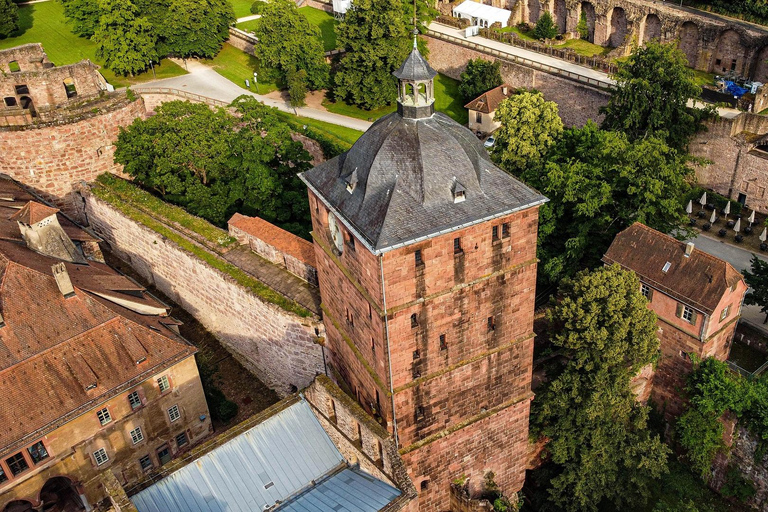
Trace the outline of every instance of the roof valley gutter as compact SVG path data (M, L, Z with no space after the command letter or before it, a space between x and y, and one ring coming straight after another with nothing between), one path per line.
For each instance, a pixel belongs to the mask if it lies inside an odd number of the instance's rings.
M393 386L390 343L390 337L388 323L388 316L384 276L383 265L383 255L379 255L381 281L385 330L387 357L389 380L389 388L391 399L393 426L393 432L396 449L399 449L399 442L395 406L395 396Z

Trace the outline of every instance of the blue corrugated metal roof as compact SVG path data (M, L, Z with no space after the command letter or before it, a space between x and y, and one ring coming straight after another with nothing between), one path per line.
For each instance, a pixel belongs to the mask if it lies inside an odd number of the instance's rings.
M323 429L305 401L301 401L287 408L132 497L139 512L244 512L259 511L279 500L284 501L336 469L344 460L336 447ZM397 497L399 491L361 472L347 469L333 475L291 501L292 505L301 506L302 500L308 504L303 508L285 508L285 510L340 511L380 510L378 504L388 496ZM372 504L362 508L357 505L364 501Z
M345 468L277 508L281 512L312 512L325 511L348 512L377 512L396 498L401 494L399 490L357 469L351 468Z

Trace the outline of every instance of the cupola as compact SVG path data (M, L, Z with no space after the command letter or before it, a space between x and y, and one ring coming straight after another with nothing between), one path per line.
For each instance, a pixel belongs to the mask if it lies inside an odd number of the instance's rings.
M398 113L404 118L416 119L429 117L434 114L434 78L437 73L420 53L417 47L416 36L418 32L414 28L414 39L412 51L400 67L393 74L398 80Z

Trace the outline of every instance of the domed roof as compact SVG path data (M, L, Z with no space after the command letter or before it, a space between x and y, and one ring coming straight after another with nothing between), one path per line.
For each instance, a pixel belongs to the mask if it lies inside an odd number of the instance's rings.
M406 244L541 204L546 201L545 197L525 185L493 164L482 144L472 132L442 113L435 113L428 117L410 118L395 112L377 120L348 151L303 173L299 176L341 220L376 254Z

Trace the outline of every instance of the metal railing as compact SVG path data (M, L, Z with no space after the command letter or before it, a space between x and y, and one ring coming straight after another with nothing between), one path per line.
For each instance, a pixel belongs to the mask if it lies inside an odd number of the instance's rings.
M466 47L479 52L494 56L500 59L519 64L541 71L558 76L603 89L612 89L615 85L610 81L598 79L560 68L552 66L517 55L505 52L468 40L446 34L430 29L427 33L429 36Z
M182 97L188 99L215 106L219 106L226 107L231 103L220 100L193 93L179 89L166 87L149 87L135 86L131 89L138 94L168 94Z

